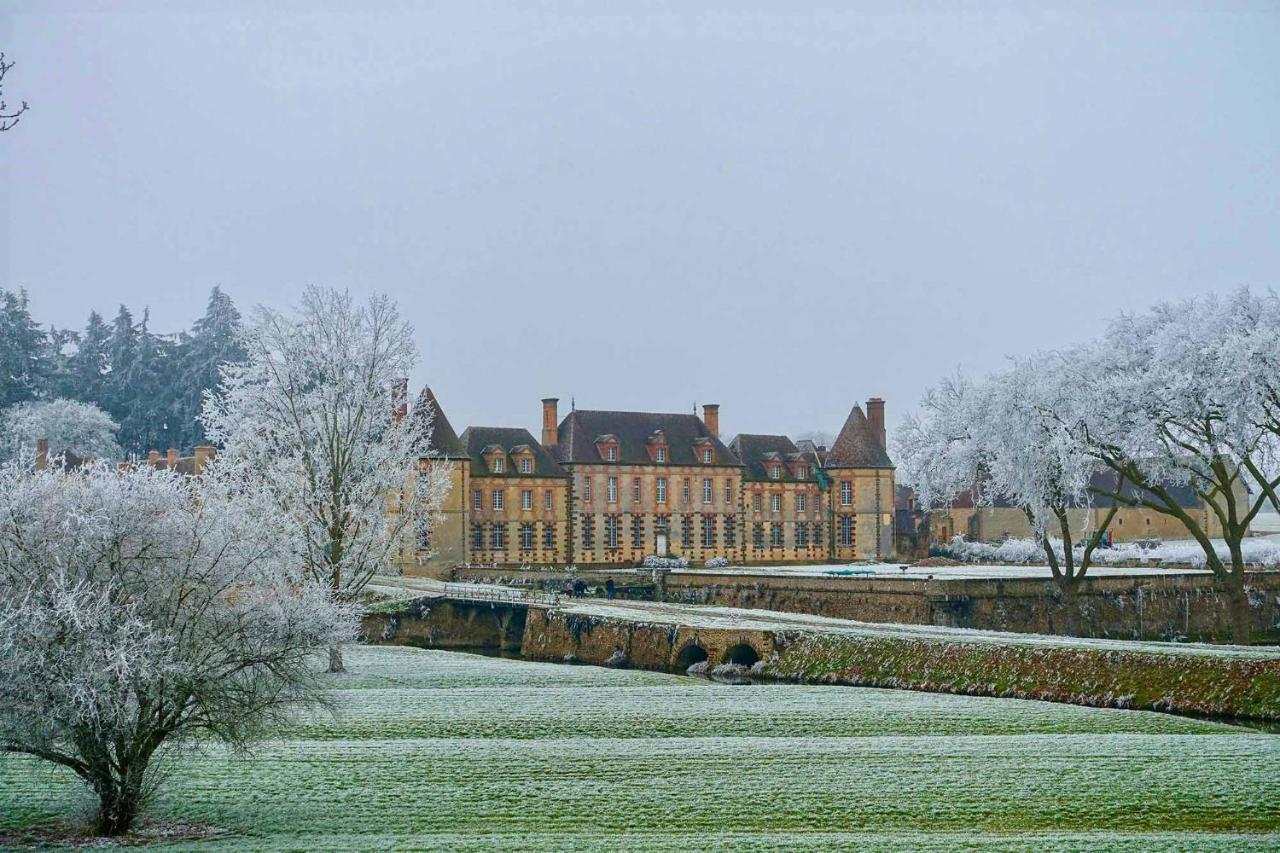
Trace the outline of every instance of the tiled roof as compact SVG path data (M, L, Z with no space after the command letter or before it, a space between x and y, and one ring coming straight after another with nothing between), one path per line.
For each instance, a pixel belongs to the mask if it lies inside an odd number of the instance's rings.
M827 455L825 467L830 469L853 468L894 468L893 464L879 438L859 406L855 405Z
M420 417L419 412L434 411L431 427L432 431L429 446L439 457L449 459L460 459L469 457L466 450L431 389L423 387L413 411L413 417Z
M602 463L596 444L597 436L612 436L619 444L618 464L653 464L646 446L655 430L662 430L668 446L668 465L702 465L694 451L694 444L700 439L709 439L714 449L716 466L739 466L739 461L732 451L710 432L698 415L687 414L575 410L565 417L558 428L557 458L564 463Z
M744 479L750 481L759 481L770 480L765 460L783 464L781 481L790 481L794 479L790 464L799 461L804 461L812 468L814 464L812 456L805 457L788 437L783 435L764 435L740 434L730 443L730 447L742 462L745 467Z
M495 427L469 427L462 433L461 440L471 461L472 475L492 477L502 476L513 477L530 476L553 477L568 477L567 473L533 437L526 429ZM489 470L484 459L485 452L497 447L510 454L512 450L525 445L534 455L534 466L532 474L520 474L516 461L508 459L502 474L495 474Z

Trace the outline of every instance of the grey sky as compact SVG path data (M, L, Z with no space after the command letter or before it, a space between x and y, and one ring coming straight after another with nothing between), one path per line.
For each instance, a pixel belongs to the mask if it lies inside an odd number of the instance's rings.
M886 396L890 427L943 372L997 368L1007 355L1071 342L1119 311L1209 289L1280 284L1280 4L1043 5L1033 13L993 5L943 13L948 4L697 3L391 4L272 4L270 11L235 4L7 3L0 8L0 47L16 62L5 93L33 106L16 130L0 137L0 287L29 289L39 319L80 328L89 310L150 306L157 330L188 326L217 282L245 309L257 302L286 306L305 283L391 292L418 328L422 368L458 429L468 424L539 426L539 397L554 395L583 407L687 410L695 402L721 402L724 433L837 430L852 402Z

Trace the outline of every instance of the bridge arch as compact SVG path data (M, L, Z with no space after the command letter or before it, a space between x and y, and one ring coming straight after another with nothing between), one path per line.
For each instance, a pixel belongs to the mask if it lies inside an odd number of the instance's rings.
M733 645L726 650L723 660L724 663L736 664L750 667L760 660L760 654L748 643L743 642Z
M680 650L675 660L675 668L682 673L694 664L708 660L709 656L707 651L695 641L690 643Z

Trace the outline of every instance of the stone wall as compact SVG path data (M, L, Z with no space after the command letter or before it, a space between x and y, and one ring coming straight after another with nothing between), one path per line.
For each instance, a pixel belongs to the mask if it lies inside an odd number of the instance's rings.
M475 603L454 601L447 599L420 599L388 612L369 612L363 620L362 634L366 642L443 649L519 652L523 641L527 611L523 606L515 607L498 603Z
M1085 578L1073 610L1064 605L1056 585L1048 579L963 580L696 574L673 572L666 574L662 597L666 601L798 612L877 623L928 624L961 628L1127 639L1184 639L1230 643L1232 634L1226 597L1210 575L1171 572L1167 575ZM1260 572L1249 575L1256 641L1280 641L1280 572Z

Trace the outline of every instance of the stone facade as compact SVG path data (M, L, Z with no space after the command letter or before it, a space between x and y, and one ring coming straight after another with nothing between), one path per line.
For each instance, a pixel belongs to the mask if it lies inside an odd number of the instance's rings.
M452 489L430 542L406 562L406 571L439 575L461 565L633 565L652 555L683 557L697 563L719 556L738 564L892 558L893 467L884 449L883 401L869 400L870 418L856 405L831 450L779 436L740 436L728 446L720 440L718 406L705 405L702 417L692 414L572 410L561 422L554 397L543 400L541 443L522 428L471 427L458 438L429 389L422 393L436 411L432 465L449 465ZM775 457L782 459L783 470L774 470Z

